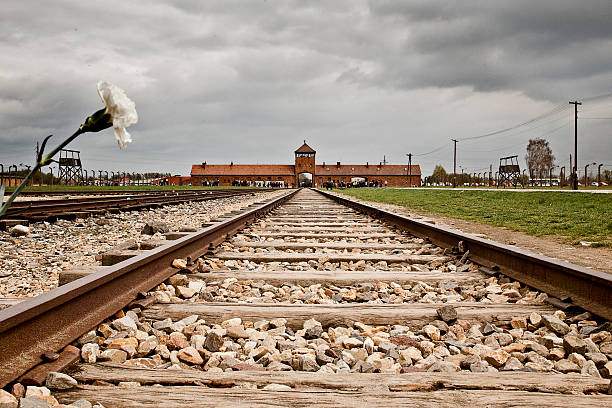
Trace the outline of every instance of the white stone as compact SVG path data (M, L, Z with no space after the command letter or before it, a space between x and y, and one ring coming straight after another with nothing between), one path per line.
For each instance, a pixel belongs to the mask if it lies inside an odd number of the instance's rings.
M9 232L11 236L22 236L27 235L31 232L30 231L29 227L19 224L18 224L9 229Z
M368 354L372 354L374 350L374 344L373 340L369 337L367 337L364 342L363 345L364 349L366 350Z
M439 341L440 339L440 330L436 327L432 325L426 325L426 326L422 328L425 333L431 340L435 341Z
M120 331L136 331L137 329L136 322L128 316L124 316L124 317L117 319L112 322L113 327Z
M592 360L588 360L584 365L581 370L581 374L584 375L588 375L597 378L601 378L601 376L595 364Z
M43 398L51 395L50 391L47 387L43 386L39 387L35 386L27 386L26 389L25 397L28 398L32 397L39 398L43 399Z
M46 379L45 384L47 388L57 390L63 390L70 389L76 387L78 383L75 379L68 375L63 373L55 372L49 372Z
M364 344L364 342L356 338L349 337L349 338L344 339L342 343L344 347L349 349L353 348L360 347Z
M0 389L0 407L9 408L17 408L18 406L18 400L13 395L8 392L4 390Z
M96 363L98 356L100 352L98 344L94 343L87 343L82 346L81 351L81 357L83 361L91 364Z
M223 328L227 328L233 326L237 326L242 324L242 322L241 318L231 318L233 319L229 319L222 322L221 325Z

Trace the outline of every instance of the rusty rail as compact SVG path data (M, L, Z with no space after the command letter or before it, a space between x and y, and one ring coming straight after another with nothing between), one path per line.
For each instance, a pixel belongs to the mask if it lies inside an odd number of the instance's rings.
M178 203L190 201L201 201L250 194L254 192L250 190L227 189L214 191L167 191L106 197L96 197L42 200L36 201L20 201L14 202L2 218L17 217L37 217L54 216L64 214L69 214L75 211L100 210L108 208L131 209L137 209L150 206Z
M278 198L262 204L252 205L247 211L165 245L115 265L105 270L72 282L0 311L0 389L42 361L41 356L46 351L58 351L138 297L139 293L148 291L178 271L170 266L174 259L190 257L195 259L239 230L253 222L256 218L275 208L294 195L297 190L292 190Z
M438 226L331 194L324 191L316 190L322 194L344 205L377 218L419 237L427 238L436 245L446 248L458 247L460 240L469 252L469 258L479 264L492 269L520 282L556 297L567 303L572 303L592 313L608 320L612 320L612 276L606 273L545 256L478 237L455 230Z
M246 191L253 192L273 190L274 188L253 187L235 188L216 187L210 188L181 188L162 190L142 190L132 189L128 187L121 187L121 189L106 190L104 188L100 190L90 190L86 189L72 190L68 189L64 190L59 189L47 190L39 190L31 191L27 190L20 192L19 196L57 196L68 195L75 196L82 195L95 196L139 194L157 194L183 192L211 192L213 193L223 191ZM6 189L8 190L7 194L11 192L11 189Z

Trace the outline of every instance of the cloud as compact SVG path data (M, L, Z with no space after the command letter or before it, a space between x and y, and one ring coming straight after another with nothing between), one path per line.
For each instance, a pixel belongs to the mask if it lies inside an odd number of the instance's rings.
M6 0L0 18L0 163L30 161L36 141L51 133L56 141L72 133L85 117L101 106L94 85L100 78L121 86L136 103L141 121L130 130L135 142L119 154L111 134L83 135L70 147L81 149L84 163L100 168L134 171L156 170L187 174L193 162L291 163L293 151L305 137L318 152L318 161L376 162L385 157L395 163L404 162L406 152L426 152L446 143L448 147L430 156L417 156L427 173L438 163L450 167L450 137L467 137L519 123L572 99L611 92L612 4L607 0L568 1L554 0L499 2L465 1L243 1L109 1L102 4L72 0L27 2ZM476 145L464 144L461 161L468 168L486 167L497 156L516 152L521 156L528 139L554 129L569 119L569 108L543 127L509 137L511 143L483 140ZM585 160L604 160L609 154L609 122L583 121L585 146L579 149ZM564 157L572 150L569 126L549 134L556 157ZM582 106L584 111L607 109L604 102ZM499 148L515 143L508 151Z

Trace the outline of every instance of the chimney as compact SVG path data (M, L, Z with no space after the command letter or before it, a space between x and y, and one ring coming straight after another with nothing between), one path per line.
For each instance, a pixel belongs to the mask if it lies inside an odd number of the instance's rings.
M322 165L324 168L326 164L325 163L324 161Z
M369 162L366 162L366 168L369 168Z
M340 168L340 162L338 161L336 165L337 168Z
M202 163L202 167L205 168L207 163L206 161Z
M230 166L233 166L233 160L230 164Z
M382 162L379 162L379 166L382 166Z

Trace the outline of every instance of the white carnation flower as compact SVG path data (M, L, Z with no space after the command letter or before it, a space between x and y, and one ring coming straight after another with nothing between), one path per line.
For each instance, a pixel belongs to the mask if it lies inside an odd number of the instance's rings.
M135 103L129 99L123 90L114 85L104 81L99 81L97 85L99 95L104 103L107 112L111 117L115 134L118 144L121 149L125 148L127 143L132 143L130 135L127 131L126 128L133 124L137 123L138 117L135 107Z

